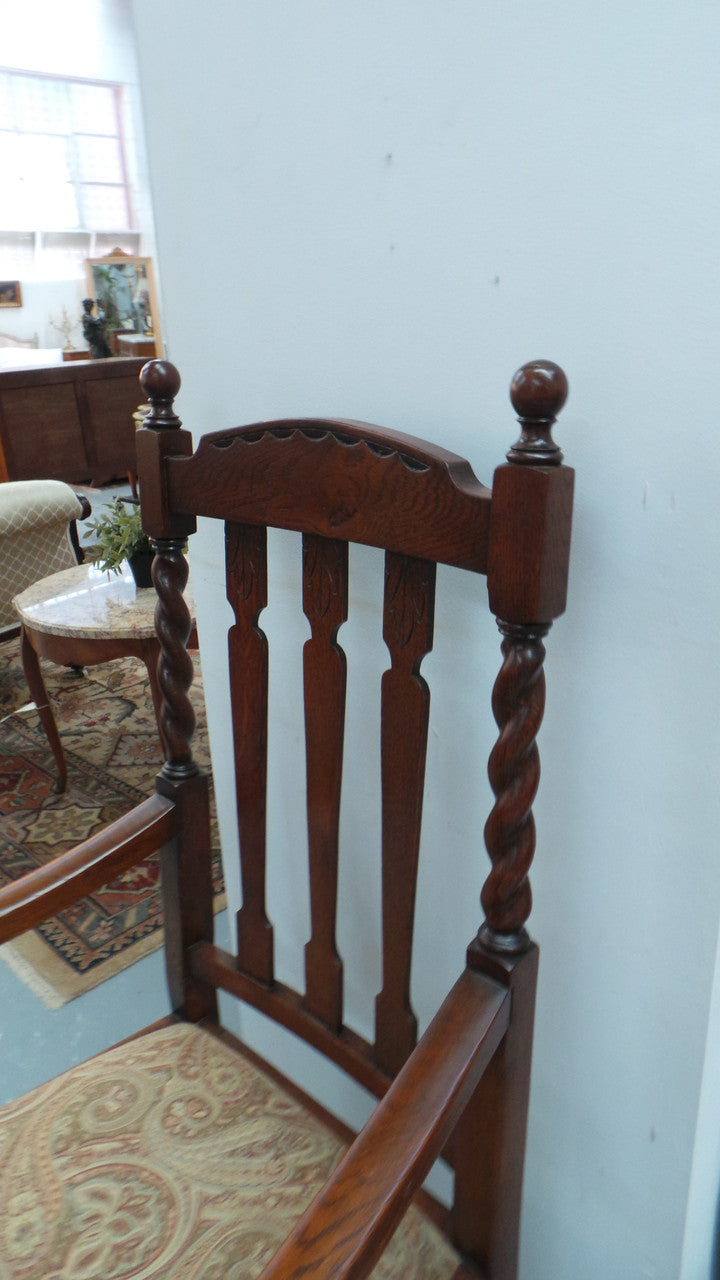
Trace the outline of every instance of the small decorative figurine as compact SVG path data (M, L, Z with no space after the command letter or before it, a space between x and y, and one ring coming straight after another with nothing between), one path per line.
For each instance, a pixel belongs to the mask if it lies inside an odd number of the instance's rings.
M84 337L88 345L91 359L108 358L112 353L105 332L104 323L99 317L95 317L92 313L95 303L92 298L85 298L83 302L82 328Z
M66 306L63 306L61 315L59 321L55 319L53 315L49 315L49 325L65 338L64 351L72 351L74 347L71 340L71 336L76 327L77 322L70 317Z

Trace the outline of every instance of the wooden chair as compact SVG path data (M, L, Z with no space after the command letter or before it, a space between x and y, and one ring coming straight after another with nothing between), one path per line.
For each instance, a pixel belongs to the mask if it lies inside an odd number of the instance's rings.
M141 380L152 410L137 438L144 525L156 544L155 576L167 761L157 780L157 793L107 831L0 893L0 942L32 926L161 846L170 1018L3 1110L0 1249L9 1276L58 1275L71 1253L82 1276L106 1275L109 1256L122 1276L257 1276L273 1280L375 1276L505 1280L515 1277L538 950L524 928L532 905L528 874L536 842L531 807L540 774L535 738L544 709L543 637L565 606L573 478L550 434L567 392L565 374L549 361L525 365L514 377L510 395L523 431L487 489L462 458L409 436L347 421L288 420L220 432L202 438L196 451L172 409L180 378L172 365L159 361L146 365ZM429 696L418 667L432 645L435 566L437 561L487 575L490 608L499 620L503 661L492 696L500 733L488 766L496 801L484 832L492 866L481 895L485 919L468 948L466 966L419 1042L410 997L410 970ZM348 614L348 542L385 547L384 637L392 661L382 680L382 989L377 997L375 1039L370 1043L343 1023L343 964L334 939L346 664L336 633ZM301 532L303 605L312 632L304 650L311 936L305 950L305 991L294 991L275 977L265 890L267 643L257 621L266 603L266 526ZM188 610L181 595L188 576L184 548L198 515L225 521L227 593L235 618L229 639L242 888L236 955L214 946L206 780L192 762ZM218 1022L217 990L232 993L300 1036L381 1099L363 1131L341 1156L340 1126L291 1086L285 1092ZM435 1159L444 1155L454 1169L454 1203L447 1213L420 1192L426 1215L410 1206Z

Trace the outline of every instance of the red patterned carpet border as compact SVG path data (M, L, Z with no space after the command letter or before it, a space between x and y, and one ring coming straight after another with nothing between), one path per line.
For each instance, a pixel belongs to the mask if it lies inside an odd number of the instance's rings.
M0 644L0 885L12 881L97 831L151 794L162 757L145 667L138 659L127 658L93 667L80 674L43 661L43 673L68 763L68 785L65 794L55 794L56 767L35 710L27 707L29 696L23 676L18 639ZM162 944L158 858L154 856L10 946L0 948L0 954L51 1004L59 1004L97 984ZM197 718L195 749L200 766L208 770L210 765L201 677L196 657L192 696ZM217 825L213 817L215 884L219 906L223 888Z

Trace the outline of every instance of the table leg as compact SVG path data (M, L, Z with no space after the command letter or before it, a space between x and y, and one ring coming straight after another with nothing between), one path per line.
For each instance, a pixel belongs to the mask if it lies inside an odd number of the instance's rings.
M35 704L58 769L58 779L55 790L59 793L65 791L67 780L67 770L65 758L54 716L45 687L38 657L24 625L21 629L21 654L24 672L29 691Z

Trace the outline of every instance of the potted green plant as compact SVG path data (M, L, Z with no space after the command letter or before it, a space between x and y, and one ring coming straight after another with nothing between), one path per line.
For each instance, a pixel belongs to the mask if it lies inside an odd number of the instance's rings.
M95 536L95 543L89 550L90 557L103 569L118 573L123 562L128 561L137 587L152 587L151 567L154 551L150 542L142 527L140 508L135 499L115 497L102 514L89 522L88 527Z

